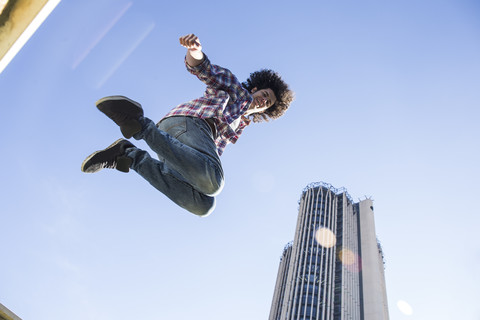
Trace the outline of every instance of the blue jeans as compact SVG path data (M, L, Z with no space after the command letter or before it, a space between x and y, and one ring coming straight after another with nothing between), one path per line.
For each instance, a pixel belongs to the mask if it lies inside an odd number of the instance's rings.
M138 140L143 139L153 151L158 154L159 160L153 158L145 151L138 148L128 148L125 155L133 159L131 167L152 185L181 207L199 216L207 216L215 209L215 196L222 190L224 183L224 175L212 132L210 127L205 120L199 118L182 116L164 118L157 126L153 121L147 118L141 117L142 131L133 136Z

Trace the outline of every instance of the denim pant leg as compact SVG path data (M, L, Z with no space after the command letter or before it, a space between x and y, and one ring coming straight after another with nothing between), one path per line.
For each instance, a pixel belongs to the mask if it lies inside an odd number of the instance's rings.
M165 195L175 203L186 210L199 216L207 216L214 210L216 202L215 198L204 194L196 190L188 183L184 179L179 173L171 169L163 162L153 158L149 155L147 151L136 148L127 149L127 156L133 159L131 167L154 187Z
M167 132L161 130L148 118L142 118L143 129L141 133L135 135L135 139L144 139L154 152L159 154L160 160L153 159L146 151L135 148L127 149L127 155L133 159L132 168L160 191L180 206L195 214L203 216L212 212L215 206L215 200L213 195L218 194L223 187L223 172L210 129L204 120L190 117L172 117L166 119L159 124L159 128L164 128Z
M205 120L196 117L180 116L175 116L166 118L159 122L155 131L152 123L147 124L146 128L143 132L143 138L152 150L158 154L159 158L172 168L177 171L197 190L210 196L215 196L223 189L224 181L224 173L214 140L211 129ZM162 141L167 137L166 144Z

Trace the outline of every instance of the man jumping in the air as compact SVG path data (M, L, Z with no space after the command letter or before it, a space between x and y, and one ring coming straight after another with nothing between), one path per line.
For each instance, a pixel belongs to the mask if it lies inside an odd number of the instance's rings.
M211 64L207 56L203 54L201 45L197 36L190 34L180 38L180 44L188 49L185 60L187 69L208 86L204 96L178 106L169 112L157 125L151 120L145 117L141 104L123 96L111 96L103 98L96 102L97 107L117 124L125 138L143 139L153 151L158 154L159 160L152 158L147 152L136 147L126 139L119 139L105 149L91 154L82 164L81 171L89 173L96 172L104 168L113 168L126 173L132 168L152 185L181 207L199 216L205 216L212 212L215 207L215 196L222 190L224 183L224 175L219 157L228 143L235 143L246 126L253 122L266 121L280 117L288 108L293 99L293 93L277 73L270 70L262 70L252 73L246 82L242 83L227 69Z

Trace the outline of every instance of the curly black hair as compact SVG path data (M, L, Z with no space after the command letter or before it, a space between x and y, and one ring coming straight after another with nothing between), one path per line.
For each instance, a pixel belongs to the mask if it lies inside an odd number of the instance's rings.
M277 73L269 69L264 69L251 73L250 77L241 85L250 92L255 88L258 90L267 89L271 89L274 93L277 101L270 107L262 113L253 113L253 122L270 121L268 120L278 118L284 114L289 107L294 98L294 93L290 90L288 86Z

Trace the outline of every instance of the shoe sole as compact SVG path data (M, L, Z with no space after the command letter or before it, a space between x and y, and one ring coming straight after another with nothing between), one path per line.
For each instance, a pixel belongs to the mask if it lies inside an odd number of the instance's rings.
M121 138L116 141L106 148L102 150L97 151L93 153L85 159L82 163L81 167L81 171L85 173L95 173L103 169L103 167L99 166L91 166L87 168L86 169L86 164L94 157L98 154L106 151L114 147L124 139ZM119 171L127 173L129 172L129 166L131 161L129 161L125 158L120 158L119 160L118 158L116 169Z
M141 104L124 96L118 95L113 96L109 96L99 99L96 103L97 108L102 112L108 116L104 109L104 108L101 104L105 102L112 101L127 101L137 107L139 112L139 116L143 116L143 110ZM122 134L126 139L130 139L133 135L141 131L142 127L140 123L136 120L132 120L125 123L120 128Z
M108 96L100 99L95 103L98 108L98 105L104 102L114 100L114 101L119 100L124 100L128 101L133 104L142 109L141 104L124 96L119 95L116 95L112 96Z

